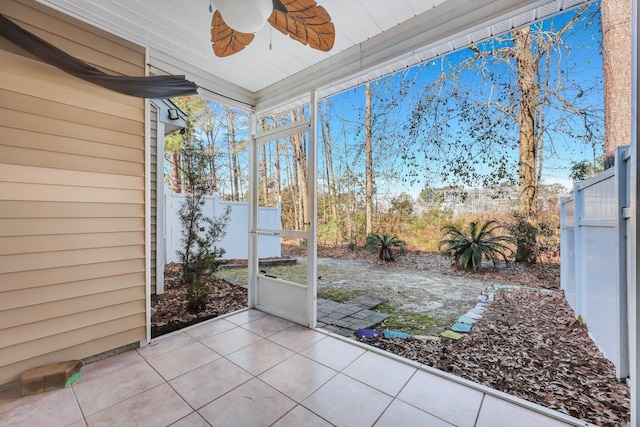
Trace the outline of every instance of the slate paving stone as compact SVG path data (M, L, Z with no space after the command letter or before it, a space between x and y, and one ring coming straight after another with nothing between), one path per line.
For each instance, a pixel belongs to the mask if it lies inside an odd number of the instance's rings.
M322 328L330 332L338 334L347 337L354 334L357 329L371 329L389 317L389 315L368 309L387 301L384 299L370 295L365 295L352 300L357 304L353 305L348 302L344 304L324 299L318 299L318 327Z
M386 299L372 295L365 294L367 295L361 295L344 303L346 304L359 307L366 309L370 309L387 301Z

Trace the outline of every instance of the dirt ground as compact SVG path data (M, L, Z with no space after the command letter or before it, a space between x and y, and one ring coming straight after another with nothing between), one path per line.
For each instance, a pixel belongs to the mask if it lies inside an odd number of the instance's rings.
M512 288L499 292L482 319L477 322L470 333L458 341L446 339L436 341L372 339L368 344L473 381L602 426L624 426L630 423L629 388L616 380L614 367L599 351L588 335L587 326L578 322L559 288L560 265L553 263L531 265L509 264L477 272L458 270L439 254L419 252L410 252L399 257L396 263L385 266L370 252L345 248L319 248L319 257L346 260L356 260L383 268L405 267L480 281L550 290L554 292L542 292L535 289ZM186 291L176 284L178 265L169 265L166 275L168 291L152 304L159 312L151 318L157 334L236 310L247 306L246 289L217 280L212 283L213 297L205 313L197 316L186 312ZM283 247L283 255L306 256L304 248L292 245Z

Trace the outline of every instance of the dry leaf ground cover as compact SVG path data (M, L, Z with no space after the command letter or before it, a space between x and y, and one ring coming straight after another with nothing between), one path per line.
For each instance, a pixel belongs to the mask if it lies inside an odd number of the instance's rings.
M152 317L152 337L156 337L191 325L200 322L242 309L247 307L248 303L246 289L216 278L210 278L207 282L211 289L210 300L205 310L197 314L191 313L187 310L187 287L180 282L180 264L172 263L165 267L165 292L152 302L152 307L157 311Z
M561 291L541 292L537 290L512 288L497 292L495 303L489 304L483 318L476 323L469 334L457 341L448 339L429 341L393 339L381 339L366 341L371 345L484 385L573 416L597 425L614 426L628 425L630 419L629 404L629 388L616 380L614 366L604 358L588 335L585 326L576 320Z

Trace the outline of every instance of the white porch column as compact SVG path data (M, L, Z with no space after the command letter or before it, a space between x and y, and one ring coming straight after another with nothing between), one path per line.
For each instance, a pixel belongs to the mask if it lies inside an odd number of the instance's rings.
M310 102L310 125L309 129L308 162L307 186L308 190L308 217L309 221L307 233L307 314L308 324L310 328L315 328L317 320L317 179L318 175L317 158L317 116L317 106L316 91L311 91Z
M249 241L248 246L248 306L253 309L258 301L257 296L258 289L257 284L258 260L258 236L256 231L258 227L258 206L259 202L258 187L258 144L256 140L256 115L253 111L250 116L249 149L249 218L248 237Z

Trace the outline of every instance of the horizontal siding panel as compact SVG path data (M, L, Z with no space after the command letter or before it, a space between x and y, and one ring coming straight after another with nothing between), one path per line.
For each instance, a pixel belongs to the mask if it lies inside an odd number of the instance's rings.
M132 295L132 299L144 298L144 282L145 278L144 271L113 276L47 286L21 289L4 292L0 304L0 316L4 316L2 311L53 302L60 303L67 299L96 295L100 298L84 299L81 304L72 304L67 308L77 310L79 306L84 310L90 309L86 304L98 302L108 292L123 291L119 295ZM33 311L31 321L43 320L46 316L57 317L47 310ZM9 327L15 326L22 323L10 316L6 317L0 323Z
M88 326L128 315L145 311L146 300L143 287L138 282L138 286L98 294L76 297L65 300L61 300L6 310L0 313L0 320L4 327L0 332L0 348L9 346L78 328ZM91 313L97 314L92 318ZM58 322L57 327L53 322Z
M144 190L130 190L107 188L98 188L55 185L32 184L28 184L12 182L0 182L0 192L6 199L13 200L67 201L72 202L98 202L121 203L144 203Z
M40 90L29 90L24 88L24 77L36 85L35 89L47 88L49 90L55 90L54 94L61 95L63 103L86 108L90 110L96 109L86 102L91 101L97 104L97 108L113 108L113 115L125 117L129 113L131 120L144 119L144 99L122 94L75 77L55 67L12 52L0 51L0 71L5 79L12 81L16 80L17 87L16 91L35 96ZM67 87L67 94L59 92ZM114 109L119 103L120 111ZM12 90L12 86L2 88Z
M121 218L144 217L144 206L140 204L87 203L83 202L68 202L52 201L48 202L36 201L18 201L0 200L0 218L89 218ZM5 165L0 165L1 169Z
M140 177L98 173L82 171L60 170L48 168L23 166L19 165L3 165L0 169L0 181L12 183L45 184L43 185L90 187L116 189L138 190L144 187L144 178Z
M139 136L113 130L84 125L78 123L66 122L43 116L12 110L5 108L0 108L0 127L5 127L38 132L48 134L68 137L85 140L124 146L134 148L139 148L141 139Z
M30 236L3 237L0 241L0 255L36 253L42 253L58 251L108 247L125 246L137 244L144 244L144 232L139 232L101 233L71 234L63 235Z
M65 31L71 31L70 27L76 27L89 33L97 35L112 42L128 51L134 52L144 56L145 49L139 45L100 29L92 25L83 22L47 7L31 0L15 0L19 3L26 5L35 10L42 11L47 15L54 17L58 21L57 25L65 25ZM132 56L129 60L135 63L136 61L135 56Z
M21 65L19 69L0 63L0 88L7 92L12 92L25 97L30 97L39 101L58 102L63 105L118 118L135 122L142 118L144 113L143 104L137 102L132 105L124 105L117 99L124 96L108 90L81 80L71 88L62 84L69 79L59 70L16 55L0 51L0 59L4 61L16 61ZM24 104L12 105L7 102L2 103L19 110L24 110Z
M82 297L43 305L9 310L5 313L0 313L0 321L7 321L17 326L7 326L0 331L0 349L18 345L25 342L67 332L124 317L133 314L145 312L145 296L135 289L111 292L93 296ZM77 307L82 307L83 311L79 312ZM37 318L31 317L35 312ZM43 314L38 312L44 310ZM104 298L101 302L99 298Z
M38 132L34 132L29 130L8 128L0 128L0 148L3 145L28 149L42 150L46 152L70 154L80 156L89 156L90 161L95 162L95 158L114 160L135 164L144 163L144 150L140 148L134 148L126 147L110 144L100 143Z
M107 218L84 218L78 219L57 218L44 221L37 219L0 219L0 237L5 236L32 236L58 234L89 233L114 232L144 231L144 218L121 218L116 220Z
M29 14L28 22L16 22L22 27L44 39L70 54L77 56L88 62L90 61L95 66L104 66L116 59L110 56L105 60L103 52L114 52L122 59L117 62L117 69L123 69L132 68L131 75L144 75L144 70L140 68L138 60L140 53L138 47L137 51L104 37L107 33L97 29L85 26L67 25L65 29L65 38L50 33L48 29L59 27L59 18L50 15L42 11L17 2L10 2L2 9L4 14L11 17Z
M2 105L17 111L23 111L38 115L56 118L66 121L84 124L110 129L117 129L135 135L144 136L144 124L137 121L93 110L65 104L55 100L49 100L38 97L39 93L34 93L35 97L16 92L13 80L11 90L0 89L0 99L2 99ZM49 91L41 93L49 94Z
M146 330L145 326L138 326L115 334L97 337L94 338L70 348L50 352L26 360L22 360L16 363L5 365L0 357L0 384L4 384L19 379L21 373L30 368L47 364L68 360L75 360L98 354L133 343L136 343L145 339Z
M41 269L88 264L103 262L116 261L137 258L144 258L144 245L127 246L104 248L97 248L78 250L73 250L39 253L8 255L4 255L0 256L0 274Z
M95 324L90 327L85 327L54 335L37 340L28 341L19 345L4 348L0 349L0 364L12 364L24 360L37 357L42 354L45 348L49 353L82 344L97 338L115 334L144 326L146 318L145 313L140 313L101 323Z
M140 176L144 176L144 162L134 163L128 161L113 160L48 151L19 147L3 145L0 144L0 157L2 163L65 169ZM1 127L0 129L0 137L2 137Z
M65 38L60 37L48 31L33 26L25 22L21 22L17 24L25 29L42 38L60 49L106 73L112 75L144 76L144 69L138 65L123 61L118 58L116 53L105 58L104 52L97 51L95 49Z
M138 121L144 113L139 101L133 105L124 105L111 97L104 97L99 87L82 81L84 88L77 86L70 88L62 84L65 80L64 78L56 79L51 67L43 65L34 68L29 60L0 50L0 59L4 61L16 60L24 63L24 70L20 70L0 64L0 89L36 99L40 102L45 101L54 102L84 110L132 121ZM11 107L21 110L25 109L23 103ZM4 105L9 105L3 101Z
M27 272L0 274L0 291L7 292L18 290L30 289L59 284L82 282L103 278L114 279L123 275L134 274L144 274L145 268L145 260L140 258L121 261L103 262L96 264L79 265L70 267L59 267L47 269L34 270Z

